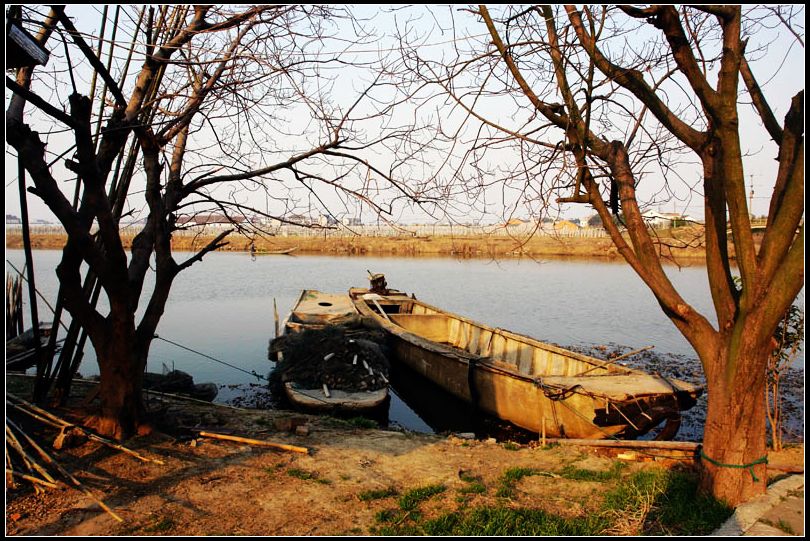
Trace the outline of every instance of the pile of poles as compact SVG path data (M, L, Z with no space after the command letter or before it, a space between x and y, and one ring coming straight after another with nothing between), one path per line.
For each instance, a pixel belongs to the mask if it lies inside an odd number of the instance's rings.
M38 494L48 489L60 489L66 486L77 489L93 500L105 511L120 523L124 520L96 496L16 423L6 416L6 471L7 487L15 487L18 480L30 483ZM54 449L61 449L71 438L89 439L126 453L141 461L163 464L159 459L146 457L109 439L102 437L69 422L22 399L8 392L6 398L7 412L13 410L56 430L57 434L52 445Z

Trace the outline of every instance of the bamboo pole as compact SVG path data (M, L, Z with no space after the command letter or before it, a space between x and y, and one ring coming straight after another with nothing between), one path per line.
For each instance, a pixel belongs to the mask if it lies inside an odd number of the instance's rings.
M25 451L7 424L6 427L6 434L8 443L10 443L12 447L19 454L26 465L32 472L36 471L39 473L49 481L55 484L55 479L29 455ZM28 439L27 433L22 435L27 439Z
M547 438L547 442L563 445L599 447L620 448L636 448L677 450L694 452L703 444L695 442L659 441L633 440L603 440L581 439L551 438Z
M650 345L627 353L594 366L572 377L577 377L582 376L594 370L605 367L618 361L629 357L647 350L654 348L654 345Z
M8 448L8 444L6 441L5 445L6 461L6 469L7 473L11 472L13 474L13 466L11 461L11 457ZM7 474L6 481L7 487L16 488L16 483L14 482L13 475L10 478Z
M12 470L6 469L6 473L37 484L42 485L49 488L59 488L59 485L40 479L36 477L25 474L18 472Z
M55 423L59 423L61 428L74 428L80 431L88 438L123 452L140 460L146 462L152 462L163 465L165 463L159 459L146 457L124 446L113 441L93 433L81 427L68 422L59 417L39 408L8 392L8 396L19 401L27 408L23 408L12 403L17 409L39 419L34 412L46 417ZM25 411L28 408L34 411Z
M201 431L198 433L202 437L206 437L216 439L269 447L282 450L304 454L310 453L308 448L270 442L248 438Z
M69 472L46 452L32 439L23 431L9 420L7 423L25 437L28 442L47 463L52 465L78 489L94 501L105 511L118 521L123 523L123 519L119 516L102 501L94 495L74 476Z
M273 301L274 315L274 322L275 338L278 338L280 334L279 313L278 313L276 300L274 297Z

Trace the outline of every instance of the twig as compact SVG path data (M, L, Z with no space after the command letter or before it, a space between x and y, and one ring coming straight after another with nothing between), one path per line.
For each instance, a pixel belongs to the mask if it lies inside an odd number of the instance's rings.
M309 449L304 447L300 447L286 444L282 444L247 438L200 431L199 434L202 437L231 441L269 447L297 453L305 454L309 454Z

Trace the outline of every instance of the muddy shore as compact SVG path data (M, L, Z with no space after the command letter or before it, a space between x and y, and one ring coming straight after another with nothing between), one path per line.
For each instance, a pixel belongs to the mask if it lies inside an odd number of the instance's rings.
M282 411L245 410L164 398L150 400L156 432L127 441L127 446L163 464L142 461L89 440L51 452L124 521L118 522L83 493L70 488L50 489L38 495L23 483L7 491L6 535L375 535L388 531L411 532L436 518L469 516L484 508L522 515L532 513L553 518L561 529L603 513L604 506L620 483L640 475L672 470L688 473L693 466L691 460L665 460L661 456L643 455L623 461L615 454L574 447L467 439L461 435L429 435L361 427L354 422ZM636 508L631 515L605 515L604 532L615 535L676 534L679 527L646 520L655 515L655 504L640 512ZM307 454L279 451L264 447L200 437L199 430L241 436L308 448ZM771 464L803 464L803 445L770 456ZM26 426L46 444L55 434L28 421ZM78 410L73 408L58 412L67 418ZM18 382L8 379L13 391L21 392ZM422 494L415 505L405 507L408 500Z

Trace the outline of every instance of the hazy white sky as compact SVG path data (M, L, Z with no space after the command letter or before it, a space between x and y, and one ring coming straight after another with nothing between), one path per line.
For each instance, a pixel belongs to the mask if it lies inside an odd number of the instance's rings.
M405 10L393 9L380 14L377 7L362 6L358 14L376 17L367 23L377 28L382 37L374 44L353 48L355 58L369 60L394 45L391 37L386 35L393 27L396 18L401 29L403 21L410 19L421 10L413 25L421 31L433 33L426 41L433 46L425 54L441 54L442 48L451 40L467 36L483 36L485 32L483 24L458 6L431 9L429 13L421 7ZM782 119L788 108L791 97L804 88L805 72L805 51L786 30L781 29L776 43L771 46L768 56L754 63L753 70L764 89L777 118ZM742 117L746 174L754 191L752 212L757 215L766 214L775 171L776 148L760 125L750 106L740 105ZM6 187L5 196L7 214L19 215L19 202L16 161L13 150L6 144ZM97 34L100 9L96 6L68 6L67 11L81 30ZM674 200L661 205L659 210L683 212L696 217L702 217L702 201L699 196L687 199L683 193L680 201ZM362 86L361 81L351 82L347 70L335 92L336 100L349 99L354 91ZM31 219L53 220L52 215L37 197L29 194L28 201ZM568 205L562 208L564 217L584 217L594 213L590 207L582 205ZM699 169L684 167L681 175L686 183L699 184ZM499 199L501 195L496 193L491 196L492 221L504 214ZM59 42L52 40L48 47L54 52L52 62L62 62L63 50ZM408 211L393 216L404 221L414 221L414 214ZM451 16L458 26L454 33L449 32ZM72 187L73 176L65 173L65 182ZM525 217L526 213L519 205L515 215ZM11 92L6 90L6 106ZM640 192L643 196L645 185L640 185ZM428 221L428 217L421 217L419 221ZM801 22L803 31L804 19L802 14ZM36 129L43 130L41 123ZM48 90L39 88L40 93Z

